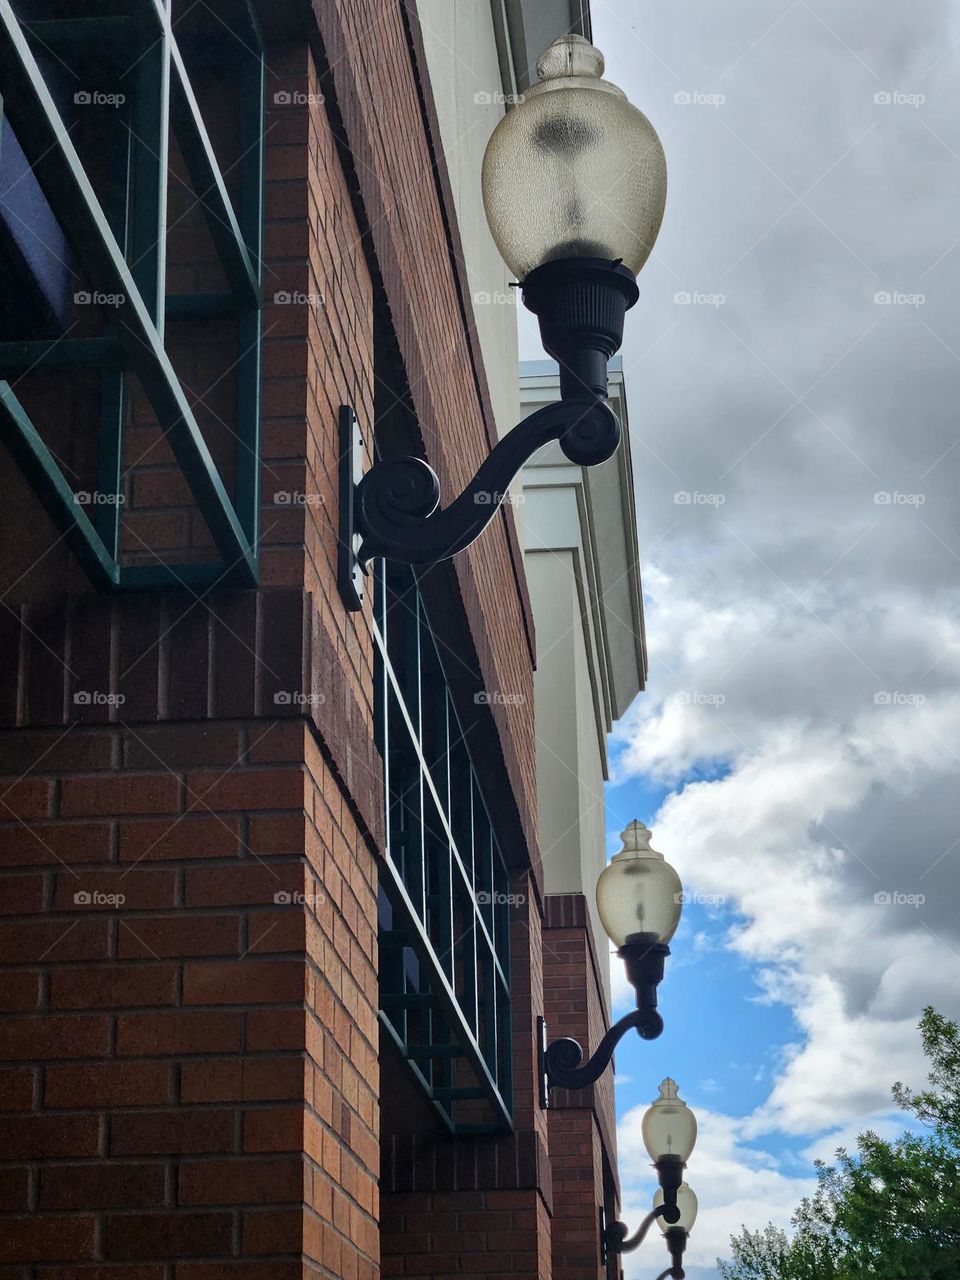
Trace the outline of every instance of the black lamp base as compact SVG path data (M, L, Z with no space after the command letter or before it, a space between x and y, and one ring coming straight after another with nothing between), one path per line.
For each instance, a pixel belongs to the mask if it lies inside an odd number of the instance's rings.
M624 961L627 979L636 991L637 1008L647 1015L646 1019L638 1028L641 1038L655 1039L663 1029L663 1021L657 1010L657 989L664 976L665 959L670 955L669 946L639 932L630 936L616 954Z
M521 284L524 305L538 317L543 347L560 365L561 399L592 393L605 398L607 394L607 368L610 357L619 349L622 342L625 314L638 300L639 291L634 274L619 261L585 257L557 259L534 269Z

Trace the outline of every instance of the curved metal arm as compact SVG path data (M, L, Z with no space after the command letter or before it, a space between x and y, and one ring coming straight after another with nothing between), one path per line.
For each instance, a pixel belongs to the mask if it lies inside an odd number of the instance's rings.
M439 511L439 481L429 465L417 458L378 462L365 474L356 487L355 530L362 540L356 556L362 566L375 556L412 564L434 563L451 557L471 544L488 525L507 494L512 481L537 450L556 438L568 459L583 466L595 465L613 456L620 444L619 420L603 399L587 395L563 399L531 414L499 441L460 496Z
M685 1272L682 1267L676 1268L671 1265L668 1267L656 1277L656 1280L667 1280L669 1276L674 1280L685 1280Z
M606 1244L608 1252L614 1254L632 1252L642 1243L654 1222L666 1212L667 1206L663 1204L655 1208L647 1214L640 1226L631 1238L627 1236L628 1229L625 1223L618 1221L611 1223L606 1229Z
M643 1039L654 1039L662 1032L664 1022L656 1010L638 1009L631 1012L610 1028L587 1063L581 1066L583 1051L579 1043L571 1038L561 1038L551 1043L544 1052L544 1069L548 1085L574 1089L582 1088L596 1081L610 1062L617 1044L629 1030L636 1028Z

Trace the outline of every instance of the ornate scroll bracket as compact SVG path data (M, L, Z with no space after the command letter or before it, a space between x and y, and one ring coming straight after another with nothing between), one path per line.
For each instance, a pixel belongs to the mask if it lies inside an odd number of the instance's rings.
M527 417L498 442L459 497L441 510L439 479L424 460L411 457L393 461L379 461L345 492L344 473L349 469L351 483L357 448L353 412L345 405L340 414L342 471L340 514L340 589L348 608L360 608L356 571L378 557L410 564L432 564L452 557L467 547L486 529L509 492L511 483L534 454L549 441L558 440L567 459L581 466L594 466L612 457L620 446L620 423L603 398L586 393L550 404Z

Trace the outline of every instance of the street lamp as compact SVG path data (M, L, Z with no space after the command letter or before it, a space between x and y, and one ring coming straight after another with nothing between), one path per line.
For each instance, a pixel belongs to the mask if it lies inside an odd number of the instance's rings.
M630 104L621 90L603 78L604 56L582 36L568 35L557 40L537 61L538 82L527 91L520 106L503 117L490 139L483 162L483 200L491 232L504 260L522 283L524 305L538 316L544 348L560 362L561 396L588 389L603 397L607 386L607 359L620 347L625 313L639 297L635 278L651 252L662 222L666 195L666 163L660 140L647 118Z
M577 1089L594 1082L608 1065L617 1044L626 1032L635 1027L642 1039L655 1039L663 1030L663 1019L657 1011L657 988L663 977L665 960L670 953L668 944L678 926L682 909L682 884L676 872L650 844L651 831L636 819L621 833L622 847L603 871L597 884L597 906L603 928L618 948L617 954L624 962L628 980L637 992L637 1008L609 1029L589 1061L581 1066L583 1051L576 1039L561 1038L541 1049L544 1089L555 1086Z
M666 1280L667 1275L676 1280L682 1280L684 1273L682 1262L689 1234L695 1223L698 1211L697 1196L685 1182L676 1191L676 1205L681 1214L671 1225L662 1214L657 1220L671 1255L671 1264L656 1280ZM664 1192L659 1188L654 1197L655 1209L664 1203Z
M697 1123L694 1113L679 1096L676 1082L667 1076L659 1087L659 1095L644 1114L641 1129L644 1144L657 1170L660 1186L666 1197L666 1205L677 1205L676 1194L683 1181L683 1171L696 1143Z
M656 1168L660 1185L653 1198L653 1208L632 1237L623 1221L612 1222L606 1229L604 1243L609 1253L631 1253L643 1240L655 1220L660 1227L671 1255L671 1265L656 1280L664 1280L669 1275L679 1280L683 1278L682 1258L689 1234L696 1220L698 1209L697 1197L683 1179L683 1171L696 1143L697 1123L694 1113L679 1096L676 1082L668 1077L659 1086L658 1096L644 1114L640 1129L644 1144Z
M654 1196L653 1208L632 1237L628 1237L626 1225L621 1222L612 1223L606 1230L604 1243L607 1251L612 1254L631 1252L641 1244L655 1220L663 1233L671 1256L671 1264L656 1280L666 1280L667 1275L677 1280L683 1280L684 1274L682 1260L689 1234L695 1223L698 1210L697 1197L687 1184L683 1183L676 1191L676 1204L671 1208L667 1206L664 1190L658 1189Z
M607 404L607 363L622 343L625 313L640 296L635 277L652 251L662 220L666 193L666 165L662 147L653 127L616 86L603 79L603 55L583 37L568 34L551 45L537 62L538 80L498 124L487 145L482 174L483 201L491 233L507 265L518 276L524 304L538 317L544 347L560 364L560 400L533 413L500 440L461 495L441 511L437 476L421 458L380 461L362 475L362 446L353 409L341 407L340 545L340 591L349 608L361 607L363 571L376 556L413 564L428 564L451 557L469 545L489 523L518 472L542 445L557 439L568 459L583 467L607 461L620 445L620 424Z

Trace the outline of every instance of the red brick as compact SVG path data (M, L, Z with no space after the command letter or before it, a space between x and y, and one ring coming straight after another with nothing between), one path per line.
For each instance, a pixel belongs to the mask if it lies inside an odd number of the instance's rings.
M278 1058L250 1058L207 1059L183 1062L181 1072L181 1097L184 1102L262 1101L302 1099L304 1095L304 1060L302 1056Z
M175 1213L107 1215L105 1220L104 1241L104 1255L108 1258L125 1259L208 1255L213 1256L230 1254L232 1238L232 1216L227 1213Z
M113 734L109 732L70 732L66 734L59 730L45 732L9 731L0 734L0 772L20 776L36 771L40 773L76 772L110 767L113 747ZM6 784L0 782L0 793Z
M69 961L106 959L109 953L109 922L105 919L79 921L37 921L28 923L0 922L0 963L23 964L33 962L51 963Z
M156 1265L139 1265L135 1267L119 1266L88 1266L64 1268L39 1268L36 1273L36 1280L165 1280L166 1268L161 1264Z
M183 1161L180 1166L178 1203L182 1205L212 1205L300 1203L303 1196L303 1159L299 1156L282 1159L247 1159L193 1162Z
M26 820L50 816L53 785L50 779L21 779L9 783L5 780L0 780L0 817Z
M268 1210L251 1210L244 1212L242 1230L242 1251L247 1254L266 1254L285 1253L295 1250L299 1252L302 1241L304 1215L301 1209L272 1209Z
M176 872L172 870L85 870L79 874L62 874L56 877L54 911L78 911L115 910L124 911L171 908L175 906ZM118 899L115 904L98 904L98 898Z
M250 905L274 905L277 901L288 902L293 895L304 893L305 869L301 862L291 863L274 863L210 868L206 867L187 870L185 897L188 906Z
M30 1198L30 1170L26 1167L17 1167L7 1166L0 1169L0 1208L5 1214L25 1211L29 1208Z
M104 967L54 970L51 976L50 1003L52 1008L87 1009L171 1005L177 1002L177 966L173 964L149 964L121 966L114 963Z
M121 544L124 551L139 552L148 549L155 551L185 548L188 544L188 531L187 512L162 512L149 514L130 512L123 519Z
M38 1007L40 990L40 975L36 972L25 971L19 972L9 970L4 972L0 981L0 1011L6 1013L29 1012Z
M40 1167L39 1209L44 1210L68 1210L126 1208L154 1208L163 1204L165 1189L165 1170L162 1164L109 1163L102 1161L93 1164L50 1164Z
M97 1116L30 1115L21 1117L0 1117L0 1149L5 1159L28 1158L34 1160L50 1157L90 1157L98 1154L100 1121Z
M193 500L189 487L182 473L178 470L172 468L138 472L134 478L134 504L136 508L162 508L191 506Z
M278 769L236 770L225 773L213 771L189 773L187 781L188 806L195 810L204 808L212 810L301 809L304 804L305 777L301 768Z
M163 1063L104 1062L92 1065L52 1066L46 1069L44 1102L47 1107L141 1106L167 1102L171 1097L170 1065Z
M305 969L302 961L257 961L245 959L234 963L189 963L184 966L183 983L183 1001L184 1005L205 1004L249 1004L266 1003L277 1004L303 1001L305 993Z
M297 1261L256 1262L242 1261L231 1261L222 1263L181 1263L176 1266L175 1280L303 1280L301 1263Z
M138 729L136 736L126 739L124 762L127 768L153 768L162 763L167 769L176 770L199 766L209 767L221 763L225 768L235 766L240 760L240 742L237 724L213 723L183 725L170 724Z
M54 1230L49 1221L35 1215L4 1218L3 1230L0 1234L0 1260L9 1262L68 1261L94 1257L96 1219L92 1216L58 1216Z
M300 1151L303 1147L304 1137L304 1111L302 1106L275 1107L245 1112L243 1127L243 1145L246 1152Z
M43 909L43 896L44 880L41 874L31 875L8 875L0 876L0 915L16 915L36 913Z
M95 1057L107 1053L109 1023L106 1017L54 1015L5 1019L3 1034L3 1054L7 1060L58 1059Z
M306 727L298 719L284 722L275 722L265 731L259 732L251 741L249 749L249 758L252 763L271 764L288 763L300 765L304 761Z
M231 1111L213 1111L182 1108L174 1110L114 1114L111 1122L110 1151L112 1155L191 1154L229 1152L236 1146L236 1130L235 1113Z
M248 927L248 954L253 955L288 952L304 952L306 946L308 913L298 904L282 906L277 911L259 911L251 916Z
M0 828L0 845L3 849L5 866L46 864L71 866L78 863L105 861L110 857L110 824L100 822L55 824L5 825Z
M300 1050L306 1047L306 1021L304 1012L300 1010L284 1011L259 1011L246 1014L247 1047L251 1052L266 1051Z
M67 779L62 784L60 811L63 816L101 816L105 814L125 815L166 813L175 814L178 809L179 780L169 773L116 775Z
M163 820L150 820L122 823L120 827L119 857L122 862L139 860L223 858L236 856L239 849L239 824L236 818L198 817L187 815L173 823Z
M154 958L213 955L238 955L240 951L240 916L187 915L180 912L177 916L135 918L121 921L119 933L119 953L121 958Z
M117 1053L121 1056L166 1056L178 1054L235 1052L241 1049L242 1015L230 1013L192 1012L176 1013L122 1014L117 1017Z
M34 1089L34 1072L27 1068L0 1068L0 1111L21 1111L31 1109Z
M253 814L250 818L247 844L250 851L259 856L293 854L303 856L305 847L305 834L304 819L302 815L270 816Z

